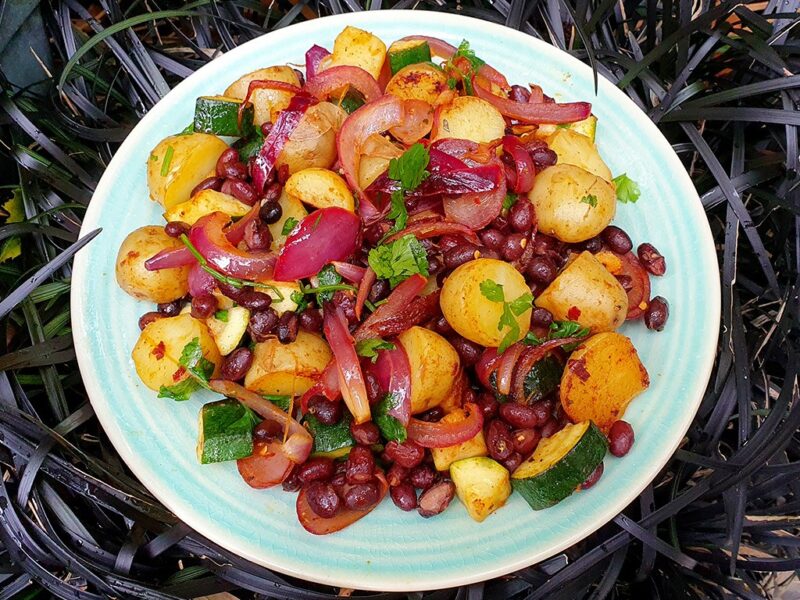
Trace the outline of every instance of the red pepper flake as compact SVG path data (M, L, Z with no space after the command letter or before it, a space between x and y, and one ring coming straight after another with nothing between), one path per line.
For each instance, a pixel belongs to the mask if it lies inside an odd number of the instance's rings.
M186 369L182 366L175 371L172 376L173 381L178 382L183 377L186 372Z
M157 360L161 360L165 354L165 345L163 341L161 341L152 349L151 353Z
M570 307L567 313L568 318L573 321L577 320L580 316L581 315L581 311L578 307L574 306L573 306L571 307Z
M585 358L580 359L569 362L569 369L580 379L584 382L589 379L590 375L585 366Z

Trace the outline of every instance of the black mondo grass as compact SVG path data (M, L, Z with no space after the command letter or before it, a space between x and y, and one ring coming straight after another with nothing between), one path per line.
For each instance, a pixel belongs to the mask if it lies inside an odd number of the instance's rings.
M320 599L351 595L369 598L491 599L664 598L778 598L800 568L800 400L798 396L800 281L800 16L800 0L767 0L760 2L661 0L509 0L453 2L446 0L319 0L155 2L0 1L1 54L0 147L4 167L0 173L0 317L3 325L0 388L0 598L186 598L226 593L238 598ZM457 589L411 594L362 593L312 584L277 574L233 556L184 526L129 475L96 421L76 368L69 318L70 260L97 232L78 238L81 217L105 165L134 123L173 85L222 52L263 33L320 15L393 8L458 12L505 24L569 50L616 84L659 125L683 161L701 195L716 240L722 284L723 319L715 369L698 414L678 452L640 498L597 533L554 558L506 577Z

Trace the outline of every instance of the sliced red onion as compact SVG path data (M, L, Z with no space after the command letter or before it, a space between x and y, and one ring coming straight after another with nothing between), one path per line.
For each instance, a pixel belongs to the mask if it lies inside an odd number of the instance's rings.
M458 196L445 196L443 200L444 212L448 219L462 224L474 230L478 230L489 224L500 214L507 190L505 173L498 160L494 159L493 164L496 168L496 186L492 191L484 192L463 194Z
M466 403L463 408L466 413L466 418L461 421L449 423L441 422L429 422L411 418L407 428L408 438L427 448L443 448L463 443L471 439L481 431L483 424L483 415L479 406L473 403Z
M196 262L195 258L185 246L178 248L166 249L159 252L144 262L147 271L153 271L170 268L174 268L191 265Z
M387 243L405 236L409 234L413 235L419 240L446 235L457 235L462 236L474 243L479 243L479 239L473 230L466 226L461 224L438 219L435 221L427 221L415 223L411 225L402 231L391 236L387 239Z
M377 501L366 509L358 510L349 509L345 507L340 509L333 517L327 518L320 517L310 507L307 497L307 487L303 487L299 492L296 503L296 510L299 521L305 530L316 535L325 535L339 531L359 520L368 514L381 503L389 489L389 485L382 471L377 470L375 474L379 490L379 496Z
M488 192L496 188L500 173L500 166L495 164L473 167L462 166L464 167L449 170L441 169L434 171L414 190L406 194L408 198L442 195L449 195L482 192ZM376 178L366 191L367 194L374 194L380 192L389 194L400 189L400 183L389 178L387 173L383 173Z
M361 225L360 219L354 213L339 207L329 207L314 211L303 219L287 238L275 264L274 277L275 281L292 281L312 276L319 272L325 265L332 261L343 261L355 252Z
M411 378L410 367L405 349L397 340L393 350L379 350L377 361L371 366L371 370L383 392L393 394L394 406L386 413L396 418L406 427L411 416Z
M370 408L364 378L356 351L354 341L348 329L347 319L340 308L328 302L324 308L324 333L336 360L340 389L345 403L357 424L371 420Z
M422 100L414 99L405 99L403 103L404 116L403 123L392 128L388 131L392 136L407 146L409 146L419 141L431 131L434 120L434 109L429 103Z
M514 400L518 402L525 401L524 383L529 372L534 365L545 356L555 349L565 345L581 341L582 338L571 337L549 340L537 346L525 347L517 362L511 388L511 395ZM498 371L498 392L499 390L499 378L500 376Z
M276 262L276 255L270 252L246 251L240 250L229 241L224 232L224 227L228 222L230 217L221 212L213 212L201 218L193 225L188 238L197 250L213 268L226 275L238 278L254 281L269 277Z
M498 368L499 362L502 356L497 354L497 348L488 347L484 350L475 366L476 375L481 383L487 388L491 387L490 375Z
M311 79L315 76L323 59L332 54L327 49L315 44L309 48L305 55L305 59L306 79Z
M367 269L351 263L339 261L332 261L332 264L339 275L351 283L356 284L361 283Z
M199 263L195 262L192 266L189 272L188 279L189 292L191 296L196 297L212 293L216 286L216 280L205 270L201 267Z
M308 95L299 93L292 98L286 110L281 111L279 115L254 160L251 174L253 185L259 194L263 192L272 170L286 142L294 131L308 108L316 103L316 99Z
M328 68L313 77L309 77L304 87L305 91L320 100L327 100L332 93L350 86L356 89L364 98L367 103L374 101L381 97L382 91L376 80L365 70L356 66L342 65Z
M521 354L526 347L522 344L518 342L507 348L501 357L497 371L497 392L505 395L510 394L514 369Z
M259 213L261 207L259 202L256 203L244 216L234 223L227 229L226 236L229 242L235 246L239 244L244 238L245 229L249 222L258 219Z
M363 309L373 284L376 280L377 276L370 266L365 271L360 283L356 297L355 312L357 318L360 322L363 310Z
M473 85L476 96L487 101L497 108L502 115L523 123L532 124L557 124L575 122L587 118L591 113L591 104L586 102L560 103L521 103L496 95L482 85L478 78L473 78Z
M424 288L428 280L420 274L415 274L399 284L387 298L387 302L377 307L376 311L369 316L359 327L355 333L355 340L359 341L372 337L381 337L372 331L381 323L394 319L415 299Z
M522 144L517 137L509 135L503 137L502 141L503 149L510 156L514 163L515 167L515 175L512 187L513 192L519 194L526 194L532 189L536 172L534 163L530 154Z
M332 359L328 364L312 386L303 395L300 400L301 410L307 413L309 400L316 395L322 395L328 399L335 401L341 399L341 393L339 385L338 372L335 359Z

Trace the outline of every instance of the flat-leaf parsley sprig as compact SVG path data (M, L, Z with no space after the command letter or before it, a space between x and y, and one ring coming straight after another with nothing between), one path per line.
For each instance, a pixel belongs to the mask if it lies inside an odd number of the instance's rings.
M480 283L480 288L482 295L492 302L502 303L503 307L502 313L498 323L498 330L502 331L504 327L509 328L497 349L498 354L502 353L520 337L520 328L516 318L531 308L533 300L532 294L528 292L511 301L506 301L504 294L503 286L492 280L487 279Z

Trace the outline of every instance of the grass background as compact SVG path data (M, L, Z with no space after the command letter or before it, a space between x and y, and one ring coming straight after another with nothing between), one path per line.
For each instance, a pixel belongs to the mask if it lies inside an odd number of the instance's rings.
M456 3L445 0L313 0L158 2L0 0L0 317L4 333L0 343L0 598L187 598L226 592L240 598L319 599L341 596L428 599L771 598L793 578L800 567L800 399L797 386L800 183L798 145L800 113L800 0L745 2L710 0L472 0ZM658 124L684 162L702 198L717 244L721 269L723 321L715 370L698 414L681 449L639 499L603 529L561 555L507 577L457 589L413 594L363 594L292 580L234 557L186 528L130 477L94 418L77 370L69 325L70 259L89 238L78 239L81 217L105 165L135 122L177 82L222 52L261 34L319 15L391 8L458 12L517 28L576 55L616 84Z

